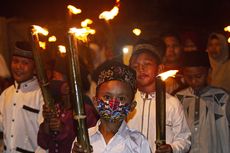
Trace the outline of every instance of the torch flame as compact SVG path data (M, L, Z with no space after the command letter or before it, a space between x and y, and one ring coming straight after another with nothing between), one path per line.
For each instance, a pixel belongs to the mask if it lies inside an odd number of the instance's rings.
M116 16L118 15L119 11L119 10L118 6L114 6L116 7L112 7L114 8L110 11L106 11L102 12L99 16L99 19L105 19L107 21L111 20Z
M46 48L46 42L39 41L39 46L43 49L45 50Z
M228 39L228 43L230 43L230 36Z
M56 40L57 40L55 36L50 36L48 39L49 42L56 42Z
M230 26L228 26L224 28L224 31L229 32L230 32Z
M164 82L168 77L175 77L175 76L178 71L179 70L171 70L164 72L158 75L158 77L159 75Z
M72 5L68 5L67 7L71 13L76 15L81 13L82 12L81 9L79 9L75 7Z
M36 25L32 25L33 29L33 34L38 34L39 33L44 35L47 36L49 32L48 31L47 29L41 27Z
M90 34L94 34L97 32L95 30L90 28L91 27L77 28L73 27L75 28L70 28L69 33L73 33L74 35L77 39L82 41L85 42L87 41L87 36Z
M81 26L83 27L87 27L88 25L93 23L94 22L90 19L85 19L85 20L81 22Z
M137 36L139 36L141 34L141 30L137 28L135 28L134 30L133 28L133 33Z
M58 48L59 48L59 52L62 53L66 53L66 47L62 45L59 45Z

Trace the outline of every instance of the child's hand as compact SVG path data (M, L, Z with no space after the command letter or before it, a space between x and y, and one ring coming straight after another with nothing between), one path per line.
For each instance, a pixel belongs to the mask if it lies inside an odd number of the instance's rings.
M168 144L163 144L165 145L162 145L157 149L155 153L173 153L172 147Z
M75 141L74 146L72 149L72 153L87 153L87 150L84 150L81 145L77 142L76 143ZM91 145L90 148L90 152L93 152L93 149Z
M52 111L48 106L44 104L43 107L43 112L42 113L45 121L49 120L53 115L54 117L54 112L52 112Z
M49 121L49 126L51 131L60 131L62 127L62 125L60 119L56 117L51 117Z

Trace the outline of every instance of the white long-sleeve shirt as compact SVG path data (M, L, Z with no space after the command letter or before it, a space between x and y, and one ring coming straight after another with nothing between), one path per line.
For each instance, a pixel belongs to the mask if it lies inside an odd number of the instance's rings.
M93 153L151 153L150 147L148 142L146 138L139 132L135 130L130 130L124 120L118 131L111 139L107 145L102 135L99 130L100 121L99 120L96 126L89 129L89 133L90 143L92 145L93 149ZM77 141L77 139L75 139L75 141L73 143Z
M20 152L24 150L32 152L44 152L37 146L37 133L39 128L39 124L43 121L42 115L42 111L43 99L42 94L37 80L38 79L34 78L30 80L20 84L20 86L16 83L8 88L1 94L0 99L0 128L4 135L4 142L5 148L4 153L15 153Z
M191 133L187 124L186 119L184 115L183 109L178 99L168 94L166 94L166 143L171 145L172 149L173 149L173 153L185 153L189 150L191 143L190 139ZM155 153L156 145L155 146L156 136L156 106L155 97L156 99L155 93L153 93L147 96L139 91L138 90L135 96L135 100L137 104L136 108L129 114L127 119L128 123L128 125L131 129L135 129L141 132L146 136L148 140L153 153Z

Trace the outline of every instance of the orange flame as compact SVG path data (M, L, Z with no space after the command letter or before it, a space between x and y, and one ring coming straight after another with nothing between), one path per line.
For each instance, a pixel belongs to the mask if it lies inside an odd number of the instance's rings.
M83 27L87 27L88 25L93 23L94 22L90 19L85 19L85 20L81 22L81 26Z
M79 9L75 7L72 5L68 5L67 7L71 13L76 15L81 13L82 12L81 9Z
M79 40L84 41L82 42L87 42L87 36L90 34L94 34L97 32L95 30L90 28L91 27L77 28L73 27L75 28L70 28L69 33L73 33L75 37Z
M107 21L111 20L116 16L118 15L119 11L119 10L118 6L114 6L116 7L113 7L113 9L109 11L105 11L103 12L99 15L99 19L103 19Z
M133 33L137 36L139 36L141 34L141 30L137 28L135 28L134 30L133 28Z
M61 54L66 53L66 47L62 45L59 45L58 47L59 51Z
M229 32L230 32L230 26L228 26L224 28L224 31Z
M57 40L55 36L53 35L54 36L50 36L48 39L49 42L56 42L56 40Z
M159 75L164 82L168 77L175 77L175 76L178 71L179 70L171 70L164 72L158 75L158 77Z
M39 33L44 35L47 36L49 32L48 31L47 29L41 27L36 25L32 25L33 27L33 34L38 34Z
M46 42L39 41L39 46L43 49L45 50L46 48Z

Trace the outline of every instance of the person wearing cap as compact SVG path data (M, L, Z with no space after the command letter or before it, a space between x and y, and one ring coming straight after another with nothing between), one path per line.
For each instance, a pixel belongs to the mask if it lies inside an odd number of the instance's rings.
M184 52L182 63L183 68L182 70L184 78L189 87L175 94L181 102L183 106L186 118L189 126L192 133L192 143L191 148L189 153L229 153L230 151L229 128L230 122L229 94L223 90L219 88L208 85L207 80L210 66L209 61L208 54L203 51Z
M99 114L100 118L96 126L89 129L89 135L90 143L92 146L92 151L95 153L134 153L150 153L150 147L145 137L138 131L129 129L125 121L124 120L130 111L132 111L136 104L133 100L134 96L136 92L136 82L135 71L131 69L127 66L115 61L108 61L100 66L100 70L98 72L96 94L94 98L94 104ZM80 153L85 151L81 147L77 142L77 138L73 144L72 153Z
M156 143L155 145L156 137L156 97L155 82L155 78L158 74L158 68L161 61L161 55L159 54L161 50L161 46L156 40L151 43L147 42L142 42L135 45L130 61L130 66L136 71L137 75L137 88L138 90L135 96L135 100L137 104L136 108L129 114L127 118L128 126L133 129L135 129L143 133L147 138L153 153L185 153L189 150L191 142L190 141L190 136L191 134L186 121L182 107L178 99L166 93L166 144L161 146L156 150Z
M37 134L39 125L43 119L42 116L42 106L44 102L40 88L37 80L35 76L35 66L33 58L32 49L31 45L27 42L23 42L19 41L21 42L16 42L11 62L11 69L12 75L15 81L13 85L4 90L0 97L0 130L2 130L4 135L4 153L10 153L23 152L30 153L35 152L37 153L44 152L37 144Z

